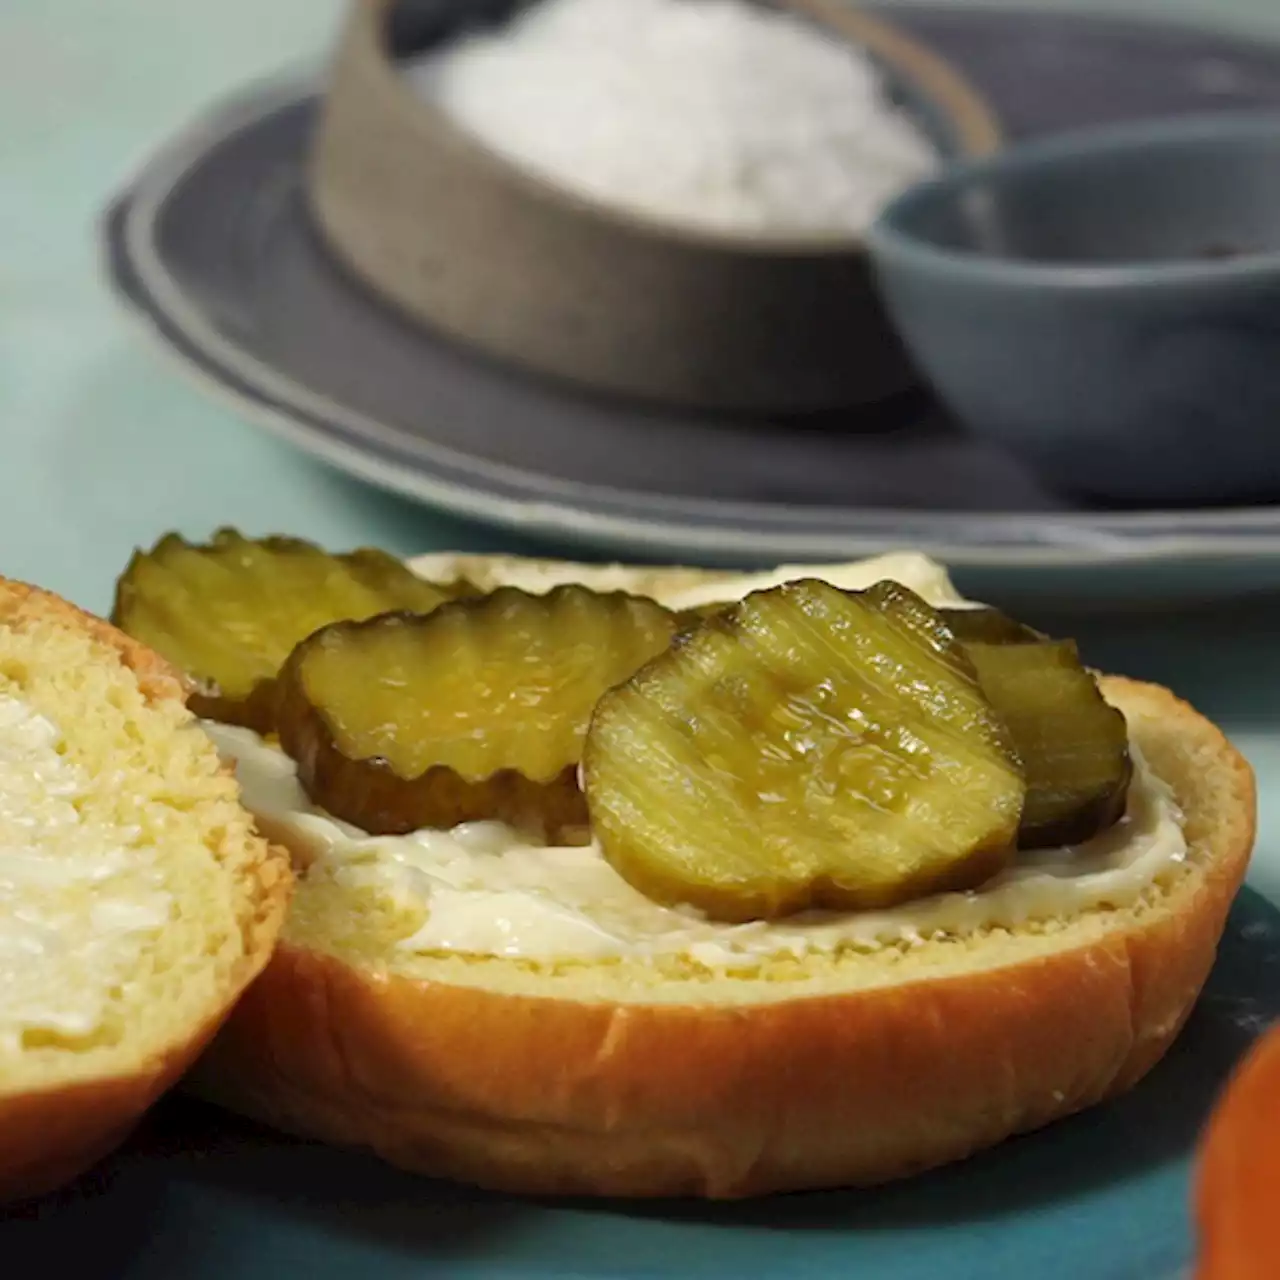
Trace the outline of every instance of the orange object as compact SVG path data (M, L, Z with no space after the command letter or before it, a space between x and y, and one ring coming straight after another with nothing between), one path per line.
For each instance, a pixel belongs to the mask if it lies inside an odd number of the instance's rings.
M1280 1280L1280 1028L1277 1024L1255 1046L1234 1075L1213 1114L1204 1137L1195 1189L1195 1206L1199 1238L1199 1256L1194 1280Z

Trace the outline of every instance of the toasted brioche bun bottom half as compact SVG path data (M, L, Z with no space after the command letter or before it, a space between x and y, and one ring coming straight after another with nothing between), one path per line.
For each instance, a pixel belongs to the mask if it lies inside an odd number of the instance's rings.
M183 1074L209 1041L235 1000L268 961L287 908L292 883L286 851L265 842L240 804L234 780L219 763L185 707L186 688L174 670L150 650L51 593L0 578L0 692L15 694L56 720L67 741L66 753L100 765L81 804L101 821L133 824L155 846L154 866L174 902L174 915L140 958L136 971L107 1004L107 1025L97 1034L72 1043L36 1034L0 1051L0 1202L23 1200L48 1192L85 1170L123 1141L151 1104Z
M550 965L494 957L416 956L409 977L391 939L342 917L344 904L302 877L281 944L196 1069L192 1084L205 1097L287 1132L369 1150L405 1169L511 1192L597 1196L734 1198L791 1190L876 1184L944 1164L1123 1093L1158 1063L1181 1029L1211 969L1230 905L1243 880L1255 834L1256 795L1252 769L1215 726L1164 688L1107 676L1103 692L1128 718L1132 740L1182 809L1189 855L1128 909L1100 909L1049 922L903 946L779 959L742 975L631 960Z

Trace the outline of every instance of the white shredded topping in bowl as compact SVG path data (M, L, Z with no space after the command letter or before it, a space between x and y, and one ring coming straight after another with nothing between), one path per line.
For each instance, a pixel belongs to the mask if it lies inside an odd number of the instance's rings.
M860 234L890 197L935 170L938 155L919 129L888 100L875 62L855 47L799 17L740 0L542 0L497 29L474 31L410 64L405 73L419 94L438 105L457 125L511 162L584 198L660 221L721 233L785 236Z

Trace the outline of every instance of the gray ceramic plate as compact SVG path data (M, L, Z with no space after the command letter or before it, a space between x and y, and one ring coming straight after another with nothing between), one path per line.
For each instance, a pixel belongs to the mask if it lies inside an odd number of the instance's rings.
M312 85L295 81L252 90L193 126L156 156L104 221L106 260L115 290L161 342L209 387L230 396L244 413L351 474L431 504L520 531L640 555L732 562L844 557L912 543L973 569L1102 573L1128 591L1139 568L1158 594L1280 585L1280 504L1186 512L1110 512L1077 508L1047 492L1012 459L959 433L921 401L888 405L843 431L838 422L717 420L664 413L584 396L489 363L407 322L371 297L332 262L312 230L303 199L302 166L316 107ZM897 15L960 64L992 101L1011 137L1026 137L1084 123L1224 105L1280 104L1280 52L1178 29L1079 18L920 10Z

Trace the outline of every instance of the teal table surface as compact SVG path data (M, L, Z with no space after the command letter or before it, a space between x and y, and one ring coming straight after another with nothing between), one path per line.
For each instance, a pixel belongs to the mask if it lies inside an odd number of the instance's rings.
M140 342L108 296L97 269L94 222L102 204L152 146L210 98L292 60L312 57L331 40L341 10L336 0L225 0L215 5L153 0L6 0L0 9L0 572L43 584L96 611L109 608L112 583L133 548L172 528L200 537L222 522L253 532L284 530L335 546L370 543L404 554L452 546L522 551L509 537L432 514L346 480L239 421L230 410L200 395ZM1100 666L1169 683L1223 723L1246 751L1259 773L1263 824L1251 882L1278 904L1280 897L1280 597L1192 612L1041 618L1044 623L1080 636L1090 659ZM1274 0L1205 0L1201 6L1150 0L1136 11L1196 16L1280 34L1280 5Z

